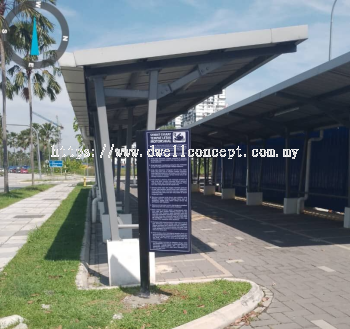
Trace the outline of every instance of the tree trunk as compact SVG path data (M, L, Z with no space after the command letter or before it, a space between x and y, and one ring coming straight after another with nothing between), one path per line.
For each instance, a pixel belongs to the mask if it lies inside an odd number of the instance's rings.
M3 150L4 150L3 154L4 176L4 193L9 193L8 167L8 161L7 140L7 136L6 113L6 67L5 54L3 34L1 34L0 43L1 66L2 76L2 87L3 109L3 116L2 121L3 137L2 135L3 141Z
M33 142L33 123L32 116L33 118L32 103L32 93L31 78L31 74L32 73L28 72L28 90L29 98L30 118L30 155L32 174L32 186L34 186L34 161Z

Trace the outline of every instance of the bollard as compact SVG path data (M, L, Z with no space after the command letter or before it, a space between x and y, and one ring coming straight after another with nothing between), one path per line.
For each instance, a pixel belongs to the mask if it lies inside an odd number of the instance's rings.
M88 186L86 184L86 177L84 177L84 187Z

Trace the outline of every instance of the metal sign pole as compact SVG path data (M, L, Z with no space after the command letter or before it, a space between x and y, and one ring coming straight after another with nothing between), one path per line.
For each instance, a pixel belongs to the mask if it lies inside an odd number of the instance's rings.
M138 165L138 203L139 225L139 239L140 261L140 275L141 287L140 296L147 299L150 295L150 267L148 245L148 220L148 211L147 188L147 178L146 167L147 163L146 154L144 154L141 158L139 154L137 161ZM137 149L144 150L146 147L146 143L142 132L138 131L136 136L137 144Z

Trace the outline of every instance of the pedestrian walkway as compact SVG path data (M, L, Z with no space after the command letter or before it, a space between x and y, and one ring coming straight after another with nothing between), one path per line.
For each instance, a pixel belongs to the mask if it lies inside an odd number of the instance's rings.
M0 211L0 273L6 265L16 254L19 249L26 243L28 235L30 231L39 227L49 218L62 202L74 188L74 185L70 184L61 184L53 187L32 197L25 199L1 210Z

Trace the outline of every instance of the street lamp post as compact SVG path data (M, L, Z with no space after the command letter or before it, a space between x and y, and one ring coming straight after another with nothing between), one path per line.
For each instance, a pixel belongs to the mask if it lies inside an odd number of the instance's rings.
M38 161L39 173L40 179L42 179L41 166L40 152L39 139L39 134L37 130L33 127L31 128L35 131L37 138L37 153ZM28 125L12 124L6 124L9 126L14 126L31 127ZM32 168L33 170L35 169L33 168Z
M330 34L329 51L329 60L331 60L332 52L332 41L333 25L333 16L335 7L338 0L335 0L333 4L331 14L330 30Z

